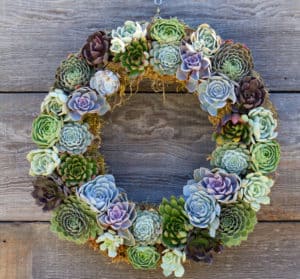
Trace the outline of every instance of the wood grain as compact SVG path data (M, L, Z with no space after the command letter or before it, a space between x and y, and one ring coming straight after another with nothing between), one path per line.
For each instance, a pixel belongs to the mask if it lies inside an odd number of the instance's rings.
M172 94L167 95L166 103L163 103L162 96L153 94L137 94L126 104L112 113L107 119L107 123L103 132L103 146L101 150L105 156L111 172L115 175L118 185L126 189L130 198L136 201L159 202L163 196L180 195L184 184L191 177L193 169L203 166L210 166L206 159L214 147L211 137L212 129L207 120L207 115L199 109L198 101L194 95ZM45 214L36 206L30 195L32 178L28 176L29 165L25 159L26 153L35 148L31 141L30 135L32 119L38 114L40 104L45 94L0 94L0 168L2 172L0 179L0 221L36 221L49 220L49 214ZM272 190L270 206L264 206L259 214L259 220L300 220L300 132L298 108L300 101L300 95L294 94L273 94L272 99L278 109L280 120L279 140L282 146L282 159L278 171L276 183Z
M126 20L149 20L154 14L155 8L152 1L129 0L120 2L119 0L84 0L80 1L68 0L20 0L16 1L6 0L0 0L0 50L1 54L0 73L0 91L5 92L13 91L18 92L47 91L52 84L55 71L61 60L65 58L68 53L77 52L89 34L99 29L108 29L115 28L120 25ZM257 71L261 72L271 90L283 90L294 91L300 89L299 84L300 74L298 67L300 60L299 56L300 20L300 2L296 0L285 1L279 0L254 0L250 1L233 0L229 1L217 0L204 1L195 0L193 1L166 1L162 8L162 16L166 17L177 16L188 24L194 27L201 23L207 22L213 26L224 39L232 39L245 43L252 49Z

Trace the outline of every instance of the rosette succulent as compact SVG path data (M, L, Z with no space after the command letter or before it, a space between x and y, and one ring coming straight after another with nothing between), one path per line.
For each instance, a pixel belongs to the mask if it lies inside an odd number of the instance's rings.
M221 169L215 169L211 171L205 168L201 168L194 171L194 180L190 180L186 186L184 186L183 190L184 196L189 197L191 193L196 192L200 190L204 190L209 194L213 196L221 203L228 203L235 202L237 198L239 187L240 189L240 178L235 174L230 174L225 171Z
M173 272L175 277L181 277L183 276L185 271L183 266L183 262L184 264L186 260L186 254L183 252L177 249L172 250L168 249L167 249L163 252L161 268L163 269L163 273L165 277L171 276Z
M280 147L277 141L273 140L268 141L256 143L257 144L252 145L250 150L251 154L252 170L260 172L264 174L273 172L276 170L279 163L280 157Z
M180 67L178 67L177 71L176 76L178 80L186 80L186 86L189 92L193 92L195 91L200 79L208 78L210 75L210 68L211 66L209 58L204 57L202 53L194 51L192 47L187 44L183 44L180 49L181 57L182 62Z
M33 142L37 144L40 148L46 148L51 147L58 141L63 122L57 118L53 116L44 114L40 114L33 122L32 127L32 138Z
M217 147L213 152L211 156L211 165L225 170L230 173L242 174L246 172L246 171L250 165L250 155L248 150L246 146L242 144L234 143L227 143Z
M213 196L202 190L197 191L185 191L185 200L186 198L185 205L185 210L189 218L190 222L194 227L201 228L209 228L209 233L211 237L215 237L215 234L219 224L220 207L216 200Z
M145 211L138 211L137 216L137 217L134 222L132 228L132 232L135 239L138 244L144 246L149 245L153 245L158 242L160 241L160 239L162 231L161 223L161 219L158 213L155 211L143 210Z
M68 109L66 104L67 100L67 95L60 89L52 89L54 90L50 91L44 99L41 105L41 112L44 114L52 115L57 117L61 117L67 115L68 113Z
M56 86L66 92L70 92L80 86L86 85L89 81L91 74L91 69L85 60L78 57L72 54L66 60L62 61L60 65L56 71Z
M182 23L176 18L166 19L158 18L151 24L149 33L152 39L157 41L160 43L164 43L179 42L184 37L185 33L185 25Z
M29 173L32 176L40 176L38 175L45 176L50 175L59 165L60 164L60 160L56 151L49 149L36 149L38 150L33 150L27 154L27 159L30 163L31 165Z
M90 82L90 87L98 92L100 95L105 96L109 96L114 94L118 91L120 87L120 83L119 78L115 73L109 70L98 70L91 79Z
M202 109L210 114L210 115L215 116L218 114L218 109L222 108L226 106L228 99L233 103L236 103L235 87L234 83L224 76L212 76L205 80L202 81L197 88L198 97L201 104Z
M109 57L110 38L105 32L101 31L97 31L88 37L87 41L81 50L81 54L88 64L92 66L96 66L107 62Z
M157 251L155 247L149 246L132 246L134 247L129 247L127 250L127 254L129 262L130 262L135 269L140 269L144 270L155 269L160 259L160 255Z
M176 73L177 69L181 63L180 50L179 46L175 43L161 44L154 42L152 44L152 48L150 51L150 63L155 71L160 74L163 75L173 75Z
M108 231L101 235L97 238L96 243L100 243L100 247L99 247L101 251L107 251L108 256L112 258L116 257L117 256L117 252L120 246L123 245L123 238L122 238L119 236L113 231Z
M81 119L84 114L88 113L98 113L99 115L103 115L110 110L110 106L104 97L88 87L82 87L70 93L68 100L67 105L70 111L70 115L73 121L77 121Z
M259 142L264 142L277 137L277 132L275 132L275 131L277 127L277 120L273 118L273 113L269 110L262 107L258 107L249 111L248 115L243 115L243 119L248 122L251 127L252 127L254 139Z
M149 56L147 43L146 39L142 39L138 40L133 40L130 44L126 46L125 51L117 54L114 57L113 61L116 62L120 62L122 66L127 71L130 78L134 78L144 73L145 69L149 64Z
M241 187L239 194L239 198L245 202L250 204L251 208L256 211L260 211L260 204L270 204L270 199L268 196L274 183L274 181L266 176L265 176L258 172L254 173L250 173L242 180Z
M188 232L193 228L189 223L188 217L184 209L184 205L185 201L182 197L178 198L171 196L170 200L163 198L163 199L159 207L159 212L161 216L162 220L162 231L163 229L162 238L162 243L168 247L173 248L179 247L180 248L186 244L187 240Z
M72 241L78 244L83 244L87 242L90 238L94 238L104 230L97 225L95 213L90 210L89 207L74 197L70 197L67 199L55 210L51 220L51 230L58 234L59 238L66 240Z
M63 154L61 157L61 163L58 168L58 172L65 183L67 187L77 186L91 179L96 175L98 170L97 163L94 159L85 157L82 155L71 155Z
M237 203L233 204L222 205L221 215L220 216L219 236L223 244L228 247L239 245L243 240L247 240L248 234L252 232L257 222L256 215L255 211L251 209L251 207L245 203Z
M207 24L203 24L199 25L196 31L191 34L191 39L192 45L195 50L201 52L206 56L210 57L214 55L219 49L221 44L221 39L216 33L214 29L212 28Z
M78 196L89 205L94 211L101 212L105 212L113 201L115 201L119 194L119 189L116 187L115 180L113 175L105 174L107 175L100 175L80 187L77 192Z
M254 66L253 63L253 59L250 50L246 46L239 43L235 43L232 41L225 41L220 48L215 54L213 61L213 70L219 73L225 74L229 78L238 82L252 70Z

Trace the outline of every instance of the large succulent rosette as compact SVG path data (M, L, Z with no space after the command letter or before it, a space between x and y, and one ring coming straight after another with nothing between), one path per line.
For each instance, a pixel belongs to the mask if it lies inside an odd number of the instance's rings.
M143 269L141 270L155 269L160 259L160 254L156 251L155 247L147 246L132 246L134 247L130 247L127 249L127 253L129 261L135 269Z

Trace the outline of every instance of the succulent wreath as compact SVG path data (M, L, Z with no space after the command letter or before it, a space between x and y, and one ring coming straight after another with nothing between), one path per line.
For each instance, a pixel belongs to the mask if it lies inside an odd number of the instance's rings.
M183 264L187 259L212 263L212 252L221 252L224 246L229 247L239 245L252 232L257 221L256 214L262 205L270 203L269 193L274 183L272 178L280 159L280 146L276 140L277 116L268 96L268 92L259 74L255 72L251 52L245 45L228 40L222 40L208 24L202 24L194 30L176 18L166 19L155 16L150 23L129 21L110 32L99 31L89 36L79 53L69 55L57 68L55 82L49 93L42 102L40 115L32 122L32 140L39 148L30 152L27 157L31 165L29 174L36 177L32 194L43 210L54 210L51 221L51 229L60 238L80 244L88 243L94 248L116 261L127 261L136 269L153 269L160 265L165 276L173 274L180 278L184 273ZM183 196L164 198L159 206L136 204L128 199L125 191L117 186L113 175L107 173L104 159L99 150L101 143L100 130L104 123L103 116L125 102L133 94L124 94L127 87L132 93L137 92L139 84L143 79L151 80L153 91L163 91L168 84L174 84L179 88L197 95L202 109L208 113L208 118L215 129L213 136L217 146L210 156L211 169L201 167L193 171L193 177L183 188Z

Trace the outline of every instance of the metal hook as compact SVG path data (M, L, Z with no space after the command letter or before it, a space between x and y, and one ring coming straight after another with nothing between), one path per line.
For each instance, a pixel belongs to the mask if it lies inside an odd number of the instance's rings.
M154 0L154 4L158 6L160 6L161 5L163 1L161 0Z
M163 0L154 0L154 5L158 6L157 7L156 13L155 16L157 18L161 17L160 16L160 10L161 12L160 7L162 4Z

